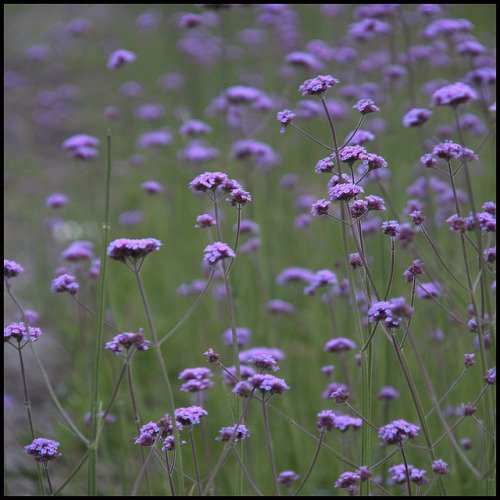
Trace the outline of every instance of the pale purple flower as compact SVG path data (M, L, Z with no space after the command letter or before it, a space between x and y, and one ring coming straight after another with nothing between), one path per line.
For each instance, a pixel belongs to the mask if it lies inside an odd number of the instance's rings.
M385 168L387 167L387 163L385 159L378 155L369 153L364 155L363 160L363 164L367 166L369 171L375 170L381 168Z
M159 437L161 433L161 428L155 423L151 421L147 424L143 425L140 429L140 435L135 438L135 444L138 444L142 446L152 446L156 441Z
M378 398L384 400L389 401L397 399L400 397L400 393L397 390L390 386L385 386L380 390L378 394Z
M292 314L295 310L295 306L288 302L284 301L280 299L271 299L266 305L266 310L272 313L277 314Z
M339 388L331 394L330 398L334 400L337 403L343 403L348 399L350 395L348 391L342 388Z
M219 432L220 436L214 439L221 441L229 441L234 432L234 443L238 441L238 440L242 440L250 436L248 428L244 425L239 425L236 429L236 425L230 427L223 427Z
M448 464L441 459L437 459L432 462L432 471L437 474L446 474L450 472L447 468Z
M228 181L228 177L225 173L219 172L205 172L197 176L194 180L189 183L189 187L195 191L201 191L206 192L207 190L211 190L215 191L218 187L222 186L224 182Z
M60 445L60 443L56 441L44 438L35 438L31 444L24 447L25 453L32 455L35 461L42 462L47 462L59 457L62 455L57 449Z
M402 419L398 419L380 428L379 431L378 436L382 441L381 445L389 445L398 443L407 438L413 439L417 437L421 428L417 425L409 423Z
M136 146L139 148L146 148L158 146L166 146L170 145L173 141L173 137L171 133L168 129L164 128L153 131L149 131L144 133L140 135L136 141Z
M165 108L160 104L155 104L149 103L151 104L144 104L139 106L134 109L133 113L135 117L141 120L146 121L153 121L161 119L165 114Z
M136 239L129 239L121 238L110 243L107 250L107 257L124 262L128 260L136 261L159 249L162 244L161 241L154 238Z
M420 108L413 108L404 116L402 122L405 127L416 127L421 126L428 121L432 112L426 109Z
M464 354L465 359L464 363L467 368L469 368L475 365L476 363L476 361L474 359L475 354L471 354L467 353L469 354Z
M275 358L268 354L259 354L249 359L248 362L254 366L260 369L270 370L271 371L275 371L279 370L277 363Z
M251 201L251 194L248 192L240 188L231 190L230 197L225 200L230 202L232 206L240 208L246 204Z
M145 339L142 328L140 328L138 333L124 332L117 335L109 342L106 343L105 349L109 349L113 351L115 355L119 355L119 354L124 348L128 350L134 346L138 351L144 351L149 349L150 341L146 340Z
M246 350L239 353L239 357L240 363L248 363L250 359L251 359L257 356L265 355L272 356L276 360L280 361L285 359L285 355L283 351L277 348L261 347L255 347Z
M52 281L52 284L50 289L52 293L62 293L66 291L70 293L71 295L75 295L80 285L75 281L76 277L68 274L62 274Z
M379 111L381 110L377 107L372 99L362 99L356 103L352 108L357 110L363 115L374 112Z
M357 348L356 344L349 339L340 337L338 338L334 338L327 342L324 347L323 350L327 352L336 352L352 350Z
M445 106L443 105L457 106L458 104L465 103L471 99L477 99L477 94L471 87L461 82L456 82L456 83L442 87L434 92L431 99L431 105L436 106Z
M92 259L94 255L93 250L94 244L89 241L77 241L72 243L69 247L62 252L61 256L63 260L72 261L77 261L81 260Z
M301 281L307 283L308 283L310 278L313 273L310 269L299 267L289 267L280 272L277 276L275 281L276 285L281 286L285 285L291 282Z
M441 290L439 286L433 283L429 282L430 283L420 283L416 291L417 298L421 298L440 297L441 295Z
M163 186L159 183L155 181L146 181L141 184L141 188L148 194L157 194L163 192Z
M495 385L496 383L496 367L495 367L488 369L488 375L482 378L490 385Z
M58 208L67 204L69 200L68 201L68 197L63 194L57 193L50 195L46 200L46 206L49 207L54 208Z
M23 341L26 342L28 341L28 335L25 324L22 321L17 323L12 323L4 329L4 342L8 342L12 338L19 342ZM33 326L28 326L28 328L30 339L33 342L37 341L39 336L44 333L38 328Z
M334 487L339 488L347 488L353 485L358 483L360 480L360 476L358 473L354 473L348 471L341 474L335 483Z
M282 125L282 129L281 127L280 133L284 133L287 125L289 125L292 121L296 114L291 111L287 109L285 109L277 113L277 119Z
M335 427L335 422L337 415L331 410L324 410L317 414L317 418L318 416L317 426L320 431L329 431Z
M363 192L365 192L363 188L355 184L349 183L343 183L329 188L329 196L332 201L341 200L348 200L354 197Z
M255 374L246 380L254 387L260 390L263 394L267 392L271 392L271 395L276 394L281 394L287 390L291 388L286 384L284 379L281 379L269 374Z
M217 362L219 358L219 354L214 352L212 348L210 348L203 354L207 356L207 361L208 363L212 363Z
M116 418L114 414L108 413L104 418L104 424L107 425L116 422ZM83 419L86 426L90 425L91 419L91 412L87 412L84 416ZM105 412L103 409L102 411L98 412L98 416L102 418L104 416Z
M239 347L249 344L252 337L251 329L247 328L241 327L236 327L236 337L237 343ZM222 339L226 345L233 345L233 340L232 331L231 327L222 333Z
M175 418L177 422L184 426L189 426L200 423L200 418L203 416L208 414L208 412L202 408L198 406L193 406L185 408L184 407L175 409Z
M128 64L132 62L136 59L136 55L132 52L124 49L120 49L112 53L109 57L107 64L107 68L112 70L117 69Z
M99 146L99 140L92 136L84 134L79 134L72 136L65 140L62 144L62 148L68 151L76 150L82 148L88 147L95 148Z
M235 258L235 254L233 250L226 244L218 241L211 245L207 245L204 250L205 253L204 257L204 261L210 265L214 265L221 260L225 258Z
M5 259L4 260L4 277L7 278L11 278L16 277L24 271L23 267L16 262Z
M330 75L318 75L317 77L309 80L306 80L303 84L299 86L299 91L301 91L303 95L316 95L323 96L327 89L328 89L339 83L340 81Z
M342 433L347 431L351 426L355 430L360 428L362 424L362 419L353 417L349 415L337 415L335 419L335 423L334 424L335 428L339 429Z
M355 161L363 160L367 154L366 150L363 146L359 145L355 145L353 146L347 146L340 150L339 155L341 161L349 164L352 166Z
M321 71L324 66L323 62L311 53L305 52L296 51L290 53L285 56L285 62L294 66L299 66L311 71ZM304 89L299 88L300 91Z
M285 487L290 488L293 484L294 482L298 480L300 476L294 471L292 470L285 470L287 471L280 472L277 477L277 482L278 482L284 485Z
M198 216L197 216L196 220L197 224L193 227L198 228L208 228L216 224L215 220L211 215L207 214L203 214Z
M182 135L197 137L203 135L209 134L212 130L212 128L204 122L200 120L196 119L191 119L186 121L180 126L179 130L179 134Z

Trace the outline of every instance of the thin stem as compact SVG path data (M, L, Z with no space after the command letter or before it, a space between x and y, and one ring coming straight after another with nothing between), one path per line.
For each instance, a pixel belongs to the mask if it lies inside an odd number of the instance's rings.
M400 443L398 443L401 451L404 463L405 468L405 472L408 490L408 496L412 496L411 484L410 479L408 468L408 464L407 462L405 453L403 448Z
M324 148L330 151L335 151L330 147L324 144L300 128L296 126L292 123L291 122L288 126L292 127L293 128L310 139Z
M196 451L194 443L192 426L190 425L188 428L190 436L191 446L192 451L196 477L196 483L198 491L198 495L201 496L202 492L199 472L198 463L196 455Z
M294 494L294 496L297 496L303 488L305 484L309 478L316 463L320 452L326 430L326 429L321 429L321 430L317 448L314 456L310 466L306 475L303 480Z
M274 488L276 496L280 496L281 494L278 486L276 470L271 439L268 420L267 415L266 406L267 402L263 397L262 402L263 419L266 441L267 448L269 457Z
M231 450L234 454L239 464L244 475L248 481L253 490L260 496L264 496L263 494L257 487L250 477L244 465L235 448L233 447Z
M391 236L391 267L389 279L385 295L383 300L386 301L389 295L393 280L395 264L395 237Z

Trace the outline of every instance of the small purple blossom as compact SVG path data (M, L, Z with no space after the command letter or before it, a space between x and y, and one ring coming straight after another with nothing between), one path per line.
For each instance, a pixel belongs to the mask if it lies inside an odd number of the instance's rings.
M136 55L132 52L124 49L120 49L112 53L109 58L107 64L107 68L112 70L117 69L128 64L132 62L136 59Z
M159 437L161 431L157 424L151 421L147 424L143 425L140 429L140 435L135 438L135 444L138 444L142 446L152 446L156 441Z
M75 295L80 285L75 281L76 277L68 274L62 274L52 281L52 284L50 289L52 293L62 293L68 291L71 295Z
M477 99L477 94L471 87L461 82L456 82L456 83L442 87L434 92L431 99L431 105L434 106L445 106L443 105L457 106L458 104L465 103L471 99Z
M340 161L348 164L353 165L355 161L363 160L368 153L364 147L360 145L356 145L352 146L347 146L340 150L339 155Z
M385 159L378 155L369 153L364 156L363 160L363 164L367 166L369 171L387 167L387 163Z
M351 426L355 430L359 429L362 424L362 419L353 417L349 415L337 415L335 421L335 428L339 429L342 432L346 432Z
M465 357L464 364L468 369L476 364L476 362L474 359L475 354L464 354L464 359Z
M331 410L324 410L317 414L317 418L318 416L317 426L320 431L329 431L335 427L335 420L337 417L335 413Z
M56 450L60 445L60 443L56 441L44 438L35 438L31 444L24 447L25 453L32 455L35 461L42 462L47 462L55 459L63 455Z
M412 218L412 221L414 225L421 225L425 219L425 216L422 215L420 210L414 210L409 214Z
M476 411L476 407L472 406L470 402L467 404L462 403L461 406L461 412L463 416L469 416L473 415Z
M439 297L441 296L441 290L439 286L433 283L429 282L430 283L419 283L416 292L417 298L422 298Z
M386 210L386 207L384 205L384 199L380 197L373 195L367 195L365 198L367 205L368 210L372 210L381 211Z
M341 338L334 338L327 342L324 347L323 350L327 352L336 352L352 350L356 349L357 347L355 343L349 339L340 337Z
M268 354L261 354L253 357L248 360L249 363L258 368L262 370L276 371L279 370L276 359Z
M389 220L391 221L384 221L382 224L382 234L389 235L392 237L394 237L398 236L400 230L400 226L398 222L394 220Z
M448 464L441 459L437 459L432 462L432 471L437 474L446 474L450 472L447 468Z
M251 329L242 327L236 327L236 340L239 347L249 344L252 337ZM233 329L229 328L222 333L222 339L226 345L233 346L233 341L232 330Z
M380 301L373 304L368 311L369 322L375 322L386 319L388 317L392 316L392 310L391 303L387 301Z
M207 214L203 214L198 216L197 216L196 220L197 224L193 227L198 228L208 228L216 224L215 220L211 215Z
M423 265L419 259L415 260L414 260L412 267L411 265L407 270L405 270L403 274L405 277L406 282L412 282L414 278L418 278L420 276L424 274L423 267Z
M420 158L420 161L428 168L430 168L434 166L437 162L436 158L431 154L429 153L427 153Z
M351 267L355 269L363 266L363 263L359 253L354 253L349 255L349 263L351 266Z
M113 351L117 356L124 348L128 350L132 347L134 347L139 351L144 351L149 349L150 341L146 340L142 332L142 328L140 328L138 333L133 333L127 332L121 333L117 335L110 341L106 343L105 349L109 349Z
M248 428L244 425L239 425L236 429L236 425L230 427L224 427L219 431L220 435L219 437L215 438L215 440L222 441L229 441L234 432L234 442L235 444L238 440L242 440L250 436Z
M303 95L316 95L323 96L327 89L328 89L339 83L339 80L335 79L330 75L318 75L317 77L312 79L306 80L303 84L299 86L299 91L301 91Z
M231 190L230 197L225 200L230 202L232 206L240 208L246 204L251 201L251 197L250 193L240 188Z
M208 412L202 408L198 406L193 406L185 408L184 407L175 409L175 418L177 422L184 426L189 426L200 423L200 418L203 416L208 414Z
M318 173L328 173L332 172L335 166L335 164L332 158L333 157L327 157L318 161L315 167L315 172Z
M348 399L350 395L348 391L343 389L344 388L340 388L331 394L330 398L331 398L337 403L343 403Z
M72 262L81 260L92 259L94 255L93 252L94 243L87 241L76 241L71 244L68 248L63 251L61 255L62 259L68 261L72 261Z
M277 477L277 482L278 482L284 485L285 487L290 488L293 484L295 482L299 479L300 476L294 471L292 470L285 470L287 471L280 472Z
M348 200L354 197L363 192L365 192L363 188L355 184L349 183L342 183L332 187L329 190L329 196L332 201L341 200Z
M280 299L273 299L268 301L266 305L266 310L271 313L276 314L292 314L295 310L295 306L288 302L284 301Z
M366 115L366 114L378 111L380 111L381 110L377 107L372 99L362 99L356 103L352 108L358 110L362 115Z
M228 176L224 173L220 172L205 172L197 176L194 180L189 183L189 187L195 191L201 191L206 192L207 190L211 190L215 191L218 187L222 186L223 183L228 180Z
M212 132L212 128L204 122L200 120L196 119L192 119L185 122L180 126L179 130L179 134L182 135L196 137L203 135L206 135Z
M337 488L348 488L353 485L358 483L360 480L360 474L348 471L341 474L335 483L334 487Z
M389 401L397 399L400 397L400 393L397 390L390 386L385 386L380 390L378 394L378 398L384 400Z
M159 183L155 181L146 181L141 184L141 188L148 194L157 194L162 193L164 189L162 185Z
M204 261L210 265L214 265L221 260L225 258L234 258L235 254L233 250L226 244L218 241L211 245L207 245L204 250L205 254L204 257Z
M489 385L495 385L496 383L496 367L494 367L489 369L488 370L488 375L485 376L484 379Z
M402 419L398 419L380 428L379 431L378 436L382 441L381 445L387 445L399 443L406 438L415 439L418 435L421 428L417 425L409 423Z
M296 114L291 111L287 109L285 109L277 113L277 119L282 125L282 129L281 127L280 133L284 133L287 125L289 125L292 121Z
M413 108L404 116L402 122L405 127L417 127L421 126L428 121L432 112L426 109L418 108Z
M22 321L17 323L12 323L4 329L4 342L8 342L12 338L18 342L22 341L27 342L28 340L28 335L25 324ZM33 342L37 341L39 336L43 333L39 328L32 326L28 326L29 333L30 339Z
M62 207L68 203L68 197L63 194L59 193L57 193L50 195L46 200L46 205L47 207L56 208Z
M256 374L249 378L248 377L248 382L254 387L262 391L262 393L270 392L271 395L276 394L281 394L285 391L290 389L285 382L284 379L281 379L269 374Z
M124 262L128 260L135 261L142 258L159 249L162 244L161 241L154 238L136 239L129 239L121 238L110 243L107 250L107 256L115 260L118 260Z
M160 146L166 146L170 145L173 141L173 137L170 131L165 128L146 132L142 134L137 138L136 143L137 148L146 148Z
M16 262L5 259L4 260L4 277L7 278L11 278L16 277L24 271L23 267Z
M207 361L208 363L212 363L217 362L219 358L219 354L214 352L213 349L214 348L210 348L203 354L207 356Z

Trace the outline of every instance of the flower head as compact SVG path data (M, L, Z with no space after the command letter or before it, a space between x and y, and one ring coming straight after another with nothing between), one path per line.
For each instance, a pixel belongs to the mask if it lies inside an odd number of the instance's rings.
M281 127L280 133L284 133L287 125L289 125L292 121L296 114L287 109L285 109L277 113L277 119L282 125L282 129Z
M219 354L215 353L212 348L210 348L203 354L207 356L207 361L208 363L212 363L217 362L219 358Z
M488 375L482 378L490 385L492 385L496 384L496 367L494 367L488 370Z
M334 186L329 189L329 193L331 201L340 200L348 200L357 195L365 191L363 188L355 184L349 183L341 183Z
M447 468L448 464L441 459L437 459L432 462L432 471L437 474L446 474L450 472Z
M161 431L157 424L151 421L147 424L143 425L140 429L140 435L135 438L135 444L138 444L142 446L151 446L155 443L159 436Z
M300 476L294 471L292 470L288 470L281 472L278 474L277 481L278 482L282 484L288 488L291 487L294 482L298 480Z
M26 330L26 325L22 322L17 323L12 323L4 329L4 342L8 341L12 338L19 342L24 341L28 341L28 333ZM37 341L38 337L43 333L38 327L28 326L30 339L33 342Z
M352 109L356 109L363 115L374 112L379 111L381 110L377 107L372 99L362 99L352 107L354 108Z
M142 328L140 328L138 333L129 333L127 332L121 333L113 338L111 341L106 343L105 349L109 349L113 351L117 356L124 348L128 350L132 347L134 347L139 351L144 351L149 349L150 341L146 340L142 332Z
M328 89L339 83L339 80L335 79L330 75L318 75L317 77L312 79L306 80L303 84L299 86L299 91L302 91L302 95L316 95L323 96L327 89Z
M432 112L426 109L416 108L412 108L403 118L403 125L406 127L417 127L422 125L428 121Z
M471 87L461 82L456 82L456 83L442 87L434 92L431 99L431 105L436 106L442 106L446 105L455 106L459 104L464 103L472 99L477 99L477 94Z
M390 236L394 237L398 235L399 233L400 226L398 222L394 220L390 220L392 221L384 221L382 224L382 234L390 235Z
M336 352L352 350L357 348L355 343L349 339L345 338L334 338L327 342L323 349L324 351L331 352Z
M232 190L230 194L230 198L227 198L226 201L230 201L231 205L239 208L244 205L251 201L251 197L250 193L246 191L241 188L237 188Z
M50 289L52 293L62 293L68 291L72 295L76 294L79 287L79 285L76 281L76 277L68 274L63 274L54 279Z
M107 257L124 262L128 260L135 261L142 258L159 249L162 244L161 241L154 238L136 239L129 239L121 238L110 243L107 250Z
M4 259L4 276L5 278L9 278L16 277L24 271L23 267L17 263L17 262Z
M272 356L268 354L261 354L254 356L248 360L249 363L258 368L273 371L279 370L276 359Z
M208 228L216 224L215 220L211 215L207 214L203 214L198 216L197 216L196 220L197 224L193 227L198 228Z
M250 436L249 431L245 425L239 425L236 429L236 425L230 427L223 427L219 432L220 436L214 439L221 441L229 441L234 433L234 443L240 439L242 440Z
M286 390L290 389L285 382L284 379L281 379L269 374L256 374L249 378L248 377L248 382L254 387L262 391L262 393L270 392L271 395L276 394L282 394Z
M418 436L420 429L421 428L417 425L409 423L402 419L398 419L384 426L379 429L378 437L383 441L381 444L387 445L399 443L407 437L412 439Z
M128 64L136 59L136 55L132 52L124 49L120 49L112 53L109 58L107 64L107 68L113 70L119 68Z
M25 452L29 454L33 455L34 460L40 462L47 462L55 459L62 455L61 453L57 452L57 449L60 445L60 443L56 441L44 438L35 438L31 444L24 447Z
M214 265L221 260L228 257L234 258L235 254L233 250L226 244L218 241L213 244L206 246L204 250L205 254L204 257L204 261L210 265Z
M208 414L208 412L202 408L198 406L193 406L185 408L184 407L175 409L175 417L176 421L182 425L189 426L200 423L200 418L203 416Z

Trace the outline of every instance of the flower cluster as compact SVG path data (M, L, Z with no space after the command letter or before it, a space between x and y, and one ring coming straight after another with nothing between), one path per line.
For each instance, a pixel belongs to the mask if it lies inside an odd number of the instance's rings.
M224 427L219 430L220 435L214 440L223 441L229 441L234 434L234 442L235 444L238 440L242 440L250 436L248 428L244 425L239 425L237 426L235 425L231 427Z
M264 394L268 392L272 395L275 394L281 394L286 390L290 389L285 382L284 379L281 379L269 374L256 374L248 378L248 383L252 385L255 388L260 390Z
M421 428L417 425L409 423L402 419L398 419L380 428L379 431L378 436L382 441L381 445L387 445L399 443L406 438L412 439L417 437Z
M175 417L177 422L183 426L191 426L195 424L199 424L201 417L208 414L208 412L202 408L198 406L185 407L175 409Z
M392 476L392 480L397 484L403 484L407 482L406 469L405 464L400 464L389 468L388 470ZM418 485L422 485L427 483L429 479L425 477L426 471L415 468L413 465L408 464L408 472L410 481Z
M136 239L129 239L121 238L110 243L107 250L107 256L113 259L124 262L130 260L134 262L143 258L153 252L158 250L162 244L161 241L154 238Z
M209 368L201 367L195 368L189 368L185 369L179 374L178 379L187 381L181 386L180 390L186 392L197 392L205 390L213 386L213 383L210 379L213 375Z
M210 245L207 245L204 250L205 254L204 257L204 261L210 265L214 265L221 260L227 258L234 258L235 254L233 250L226 244L222 242L217 241Z
M119 355L119 354L124 348L128 350L132 347L134 347L139 351L143 351L148 350L150 342L146 340L142 332L142 328L140 328L138 333L129 333L127 332L121 333L113 338L112 340L106 343L105 349L109 349L115 353L115 355Z
M54 279L50 289L52 293L62 293L66 291L73 295L78 291L79 285L76 281L76 277L68 274L63 274Z
M327 89L328 89L339 83L339 80L335 78L330 75L318 75L317 77L312 79L306 80L303 84L299 86L299 91L301 91L303 95L314 95L323 96Z
M5 278L9 278L16 277L24 271L23 267L17 263L17 262L4 259L4 276Z
M12 323L8 326L4 328L4 342L8 342L11 338L19 342L23 341L26 342L28 341L28 333L26 330L26 325L22 322L17 323ZM30 340L33 342L37 341L39 336L43 333L38 327L28 326Z
M56 441L44 438L35 438L31 444L24 447L25 453L32 455L35 461L42 462L47 462L55 459L63 455L56 450L60 445L60 443Z

